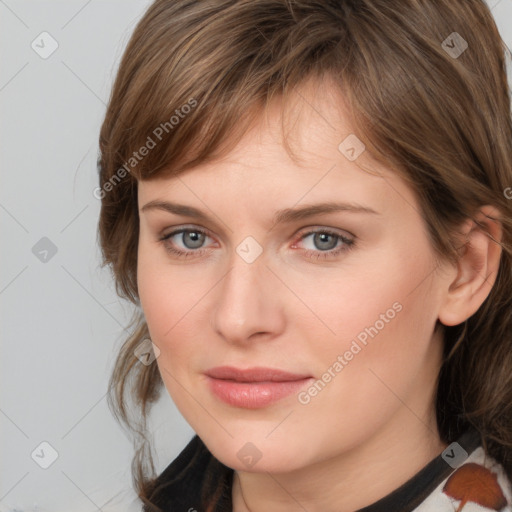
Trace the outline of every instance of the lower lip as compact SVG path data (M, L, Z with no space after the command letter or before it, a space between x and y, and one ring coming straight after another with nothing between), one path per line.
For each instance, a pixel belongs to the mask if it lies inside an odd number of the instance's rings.
M209 388L220 400L233 406L250 409L255 409L264 407L281 399L295 392L296 393L313 379L309 378L294 381L274 382L269 381L261 382L250 382L246 383L212 378L207 376Z

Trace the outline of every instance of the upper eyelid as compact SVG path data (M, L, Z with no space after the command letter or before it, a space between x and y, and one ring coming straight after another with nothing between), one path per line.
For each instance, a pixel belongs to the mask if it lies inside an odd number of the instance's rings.
M346 229L330 227L324 225L316 224L311 225L303 227L296 231L302 234L312 231L323 231L321 230L332 232L339 234L340 231L347 233L350 236L355 236ZM194 231L194 230L208 234L208 236L214 237L209 229L201 226L191 225L183 225L181 226L176 226L170 229L168 233L162 235L162 237L170 235L170 234L185 231Z
M209 230L205 228L193 226L183 226L179 227L175 227L168 232L164 233L159 236L160 239L164 239L185 232L194 232L194 231L203 233L210 237L210 238L214 238Z
M342 237L349 238L347 237L355 238L355 235L346 230L342 230L341 228L333 228L315 225L316 226L312 226L301 228L298 232L300 236L317 232L325 232L336 235Z
M294 237L293 245L300 241L306 237L317 232L321 233L325 232L338 237L352 240L356 238L353 234L345 230L318 225L311 225L313 226L302 227ZM207 236L213 239L216 239L207 228L196 226L185 225L183 226L176 227L167 233L159 237L162 240L168 239L184 232L193 232L195 231L204 233ZM344 233L339 232L344 231Z

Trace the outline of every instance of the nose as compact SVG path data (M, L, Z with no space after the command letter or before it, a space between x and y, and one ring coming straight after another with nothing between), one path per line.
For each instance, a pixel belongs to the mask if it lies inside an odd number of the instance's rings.
M216 288L216 292L213 298L215 304L212 322L215 331L228 342L235 344L244 344L264 335L267 339L276 337L283 331L285 322L284 313L284 305L281 301L282 296L281 292L282 285L269 268L263 253L253 263L248 263L234 251L233 255L230 261L230 268Z

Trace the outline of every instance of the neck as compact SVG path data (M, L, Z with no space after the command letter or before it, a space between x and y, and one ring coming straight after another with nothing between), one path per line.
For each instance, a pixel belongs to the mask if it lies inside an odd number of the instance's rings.
M240 512L264 512L270 510L277 512L351 512L372 504L401 486L444 450L447 445L440 440L433 410L427 417L427 422L419 419L405 406L393 420L362 446L357 446L348 453L334 454L332 458L288 473L254 473L235 471L233 483L233 510Z

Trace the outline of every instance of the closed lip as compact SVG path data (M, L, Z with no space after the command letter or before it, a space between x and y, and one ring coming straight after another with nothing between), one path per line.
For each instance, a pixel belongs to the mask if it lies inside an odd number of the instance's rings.
M208 370L204 373L212 378L226 380L230 380L238 382L286 382L302 380L312 377L310 375L293 373L279 369L266 367L255 367L244 369L228 366L220 366Z

